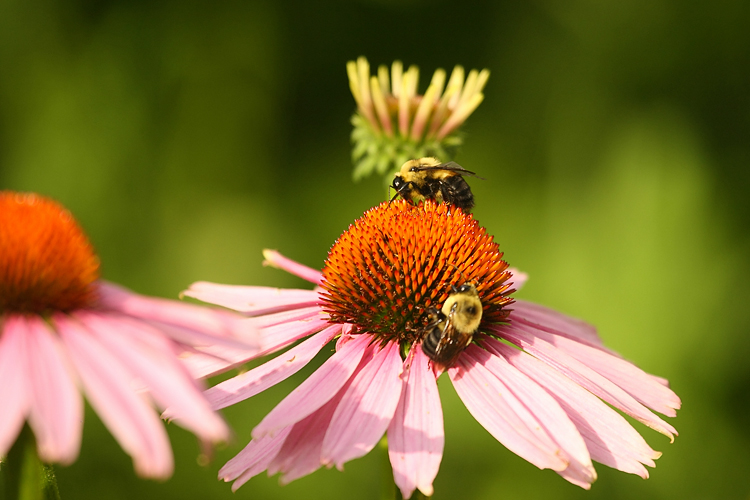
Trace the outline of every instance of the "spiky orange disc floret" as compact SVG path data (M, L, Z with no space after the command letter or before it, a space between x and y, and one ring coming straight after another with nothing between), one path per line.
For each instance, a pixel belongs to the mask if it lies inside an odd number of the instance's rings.
M92 305L96 298L94 283L99 277L99 261L87 238L69 212L56 202L37 195L2 191L0 195L0 312L41 313L56 311L67 311Z
M385 340L397 340L403 344L413 342L426 321L426 310L431 307L440 309L451 291L451 286L471 282L476 285L483 307L482 326L504 321L510 311L504 308L514 300L509 296L513 291L506 282L511 276L493 237L469 215L448 204L437 204L430 200L416 206L403 199L391 203L385 202L367 212L348 229L332 246L324 268L321 298L324 310L329 313L332 321L353 324L356 331L375 334Z

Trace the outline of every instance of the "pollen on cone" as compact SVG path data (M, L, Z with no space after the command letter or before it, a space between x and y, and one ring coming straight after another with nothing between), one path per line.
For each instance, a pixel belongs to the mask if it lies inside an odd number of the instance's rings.
M67 311L91 305L96 298L93 283L99 278L99 261L86 236L68 211L56 202L36 195L2 191L0 198L0 312L41 313L56 311Z
M321 296L324 310L330 314L332 321L353 324L356 329L379 335L384 339L413 341L417 332L426 320L426 310L431 307L439 308L451 292L451 287L470 282L476 285L483 307L483 323L496 323L504 320L509 312L505 307L513 301L509 296L513 291L506 282L510 277L506 264L493 238L472 216L449 204L437 204L430 200L416 206L404 199L390 203L385 202L367 212L338 239L330 250L324 269Z

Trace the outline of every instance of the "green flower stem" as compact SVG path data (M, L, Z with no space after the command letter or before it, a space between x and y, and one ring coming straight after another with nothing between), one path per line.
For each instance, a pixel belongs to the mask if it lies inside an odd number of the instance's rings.
M3 498L22 500L60 500L56 479L53 468L44 464L40 461L36 451L36 445L33 433L26 425L17 440L0 466L3 480L2 490L4 494Z

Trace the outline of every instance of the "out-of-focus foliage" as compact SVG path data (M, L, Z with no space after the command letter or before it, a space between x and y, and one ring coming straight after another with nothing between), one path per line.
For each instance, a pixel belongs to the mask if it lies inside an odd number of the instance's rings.
M4 0L0 5L0 188L35 191L57 198L76 214L101 254L104 276L141 292L174 297L193 280L304 287L301 281L260 265L262 247L274 248L311 266L320 268L334 239L363 211L386 198L379 178L352 184L348 120L355 108L347 83L345 62L364 54L374 66L399 59L426 72L459 64L492 70L484 102L467 124L464 145L456 160L489 180L470 180L477 199L476 217L495 234L510 263L532 276L520 295L596 323L607 344L649 371L668 378L684 403L674 424L681 433L674 444L639 425L652 447L665 452L647 481L598 466L599 480L589 493L569 484L550 471L540 471L501 447L470 417L445 379L440 381L446 420L446 448L434 498L747 498L750 493L750 424L750 238L750 4L744 1L522 2L235 2ZM170 425L176 457L176 476L162 484L135 479L129 460L92 413L87 412L81 458L72 466L57 469L63 499L378 498L387 459L376 452L348 464L345 473L324 470L280 488L275 478L256 477L234 495L215 479L218 468L248 442L252 426L313 368L226 413L238 437L203 467L196 464L199 450L192 436Z

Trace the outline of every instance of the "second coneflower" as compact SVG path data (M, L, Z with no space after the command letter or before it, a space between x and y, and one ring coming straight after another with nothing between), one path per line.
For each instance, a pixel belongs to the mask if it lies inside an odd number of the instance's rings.
M393 63L390 72L386 66L380 66L376 75L371 75L367 58L361 57L356 61L347 62L347 72L351 91L358 108L352 118L353 130L351 136L353 144L352 157L355 164L353 175L355 181L372 173L387 174L394 172L406 161L413 158L435 156L445 159L452 159L463 140L458 129L482 102L484 98L483 89L489 77L489 70L470 70L466 76L463 66L455 66L449 78L443 69L436 70L424 94L418 94L419 70L414 64L405 70L400 60Z
M211 388L206 394L216 409L229 406L269 388L302 368L329 342L336 340L336 352L259 423L248 446L220 470L220 477L237 488L262 471L281 474L286 483L328 465L341 468L345 462L367 454L386 433L395 482L406 499L417 489L430 496L443 452L444 439L442 413L436 380L444 367L467 409L498 441L539 468L550 468L574 484L588 489L597 476L590 460L645 477L658 455L613 407L672 438L677 431L650 410L673 417L681 402L662 379L648 374L604 347L592 326L548 309L509 297L524 278L509 271L493 238L471 216L452 206L428 201L418 206L402 201L380 204L350 226L332 247L322 273L293 262L274 252L266 252L267 262L313 282L318 288L310 291L196 283L184 294L254 316L268 353L309 337L271 361ZM432 362L421 349L426 326L457 285L474 284L483 308L479 329L451 366L443 367Z
M201 388L178 358L177 352L203 352L207 359L222 359L222 354L242 353L247 357L259 351L257 332L247 319L230 312L142 296L99 279L99 261L85 234L64 206L36 194L0 191L0 410L0 457L9 453L26 423L32 429L39 458L45 462L72 463L80 450L84 411L82 393L125 451L132 456L137 474L147 477L167 479L173 471L173 459L169 439L155 407L170 407L175 421L208 443L228 439L229 429L204 398Z

